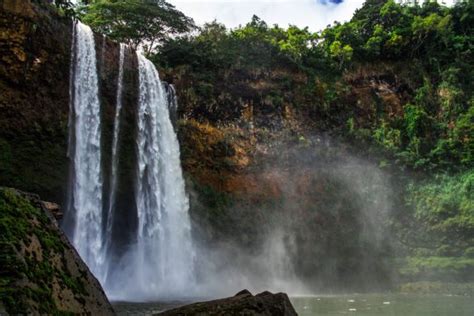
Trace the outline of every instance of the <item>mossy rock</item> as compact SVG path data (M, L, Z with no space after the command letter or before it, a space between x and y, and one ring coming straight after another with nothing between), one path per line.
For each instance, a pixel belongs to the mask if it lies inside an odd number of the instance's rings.
M21 192L13 189L0 187L0 243L1 247L0 266L0 299L6 311L10 314L74 314L85 313L106 315L113 314L111 306L98 282L90 272L59 228L54 218L46 209L38 196Z

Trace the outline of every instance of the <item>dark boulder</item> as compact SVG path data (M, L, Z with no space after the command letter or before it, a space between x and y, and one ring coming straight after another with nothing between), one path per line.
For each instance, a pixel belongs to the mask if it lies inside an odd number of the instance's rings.
M238 315L255 316L292 316L297 315L288 297L285 293L281 293L273 294L267 291L261 293L254 296L247 290L243 290L232 297L210 301L196 303L170 310L159 314L167 316L189 316L193 315L226 316Z

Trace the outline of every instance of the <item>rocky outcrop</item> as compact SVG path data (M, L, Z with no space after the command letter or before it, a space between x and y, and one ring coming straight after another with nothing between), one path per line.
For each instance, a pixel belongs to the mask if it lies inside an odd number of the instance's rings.
M71 54L72 27L73 21L48 1L42 0L0 0L0 176L0 184L40 194L44 198L64 205L68 175L68 159L67 155L68 135L69 89ZM100 85L100 92L102 123L102 135L104 164L109 164L115 111L119 56L119 45L96 33L96 47ZM129 183L130 176L134 173L134 162L135 118L138 80L137 63L135 52L127 49L124 68L123 118L122 127L129 132L121 136L124 144L120 161L121 176L127 179L122 183ZM120 196L129 201L132 195L127 185L125 189L120 186Z
M186 316L197 315L220 316L246 315L251 316L296 316L297 314L292 305L287 295L283 293L273 294L269 292L263 292L254 296L248 290L243 290L232 297L205 302L196 303L164 312L159 314L165 316Z
M99 315L113 315L114 312L102 288L58 226L54 216L47 209L51 208L57 210L57 206L50 203L41 201L37 195L28 194L14 189L0 187L0 300L0 313L3 309L10 314L54 314L65 313Z
M341 95L341 101L352 112L353 123L358 127L369 128L378 119L390 120L403 118L404 113L403 106L413 100L414 90L422 84L422 78L419 74L423 72L416 63L409 64L403 63L393 63L389 64L380 63L376 64L364 64L354 68L352 71L345 73L342 79L345 85L351 88Z

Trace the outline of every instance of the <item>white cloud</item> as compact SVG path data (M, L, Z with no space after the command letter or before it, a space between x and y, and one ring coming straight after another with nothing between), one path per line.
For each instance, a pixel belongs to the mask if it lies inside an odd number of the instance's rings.
M224 24L228 27L234 28L240 25L244 25L249 22L254 14L264 20L270 25L277 24L282 27L286 27L290 24L302 27L308 26L311 31L319 31L335 21L343 22L349 20L356 9L362 6L364 0L347 0L338 5L332 4L325 5L316 0L222 0L167 0L187 15L193 18L198 25L215 20Z

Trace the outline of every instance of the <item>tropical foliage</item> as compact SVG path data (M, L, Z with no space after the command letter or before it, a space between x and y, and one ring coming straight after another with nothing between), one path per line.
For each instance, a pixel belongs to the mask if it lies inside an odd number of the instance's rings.
M78 8L79 14L84 22L88 24L95 30L106 35L115 40L126 43L135 49L141 46L144 50L148 54L154 51L163 40L168 37L190 31L193 26L193 21L181 12L176 10L174 6L163 0L95 0L88 4L84 4Z

